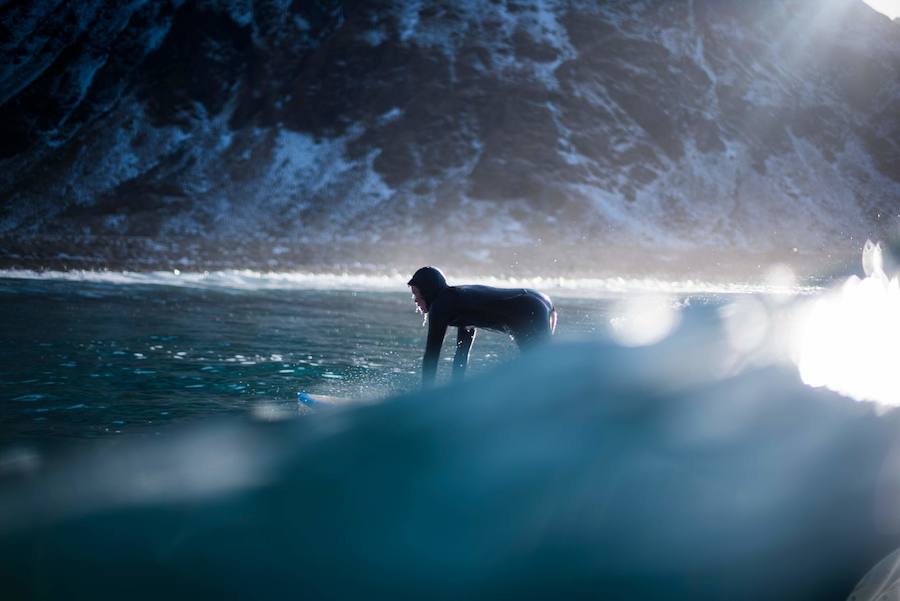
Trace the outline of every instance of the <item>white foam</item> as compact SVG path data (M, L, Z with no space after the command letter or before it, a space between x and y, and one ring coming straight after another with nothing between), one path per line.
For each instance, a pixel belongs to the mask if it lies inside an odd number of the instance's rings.
M38 271L22 269L0 269L0 279L48 280L125 285L149 285L197 288L249 290L338 290L407 292L406 283L410 274L395 272L380 274L309 272L265 272L250 270L227 270L208 272L156 271L152 272L75 270L67 271ZM666 280L655 278L634 278L618 277L596 278L542 277L504 277L469 275L461 275L453 278L452 284L476 283L499 287L540 289L559 297L601 297L635 293L651 293L677 295L707 294L711 295L760 294L796 296L820 292L819 286L783 285L768 283L719 283L694 280Z

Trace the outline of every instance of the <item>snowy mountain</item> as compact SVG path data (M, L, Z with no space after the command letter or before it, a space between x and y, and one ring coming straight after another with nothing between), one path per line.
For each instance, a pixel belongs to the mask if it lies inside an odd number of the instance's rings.
M0 3L0 122L0 263L5 265L152 266L179 262L204 267L405 266L426 263L533 267L565 264L565 272L611 271L659 261L688 266L790 260L807 265L857 253L866 237L896 239L900 231L900 28L858 0L652 0L616 2L477 0L447 2L319 0L118 2L46 0Z

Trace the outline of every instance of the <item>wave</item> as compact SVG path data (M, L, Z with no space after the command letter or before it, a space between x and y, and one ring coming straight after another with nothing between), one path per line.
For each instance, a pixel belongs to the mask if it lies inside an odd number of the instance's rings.
M22 269L0 269L0 279L59 281L130 285L170 286L217 289L252 290L313 290L404 291L409 275L396 272L381 274L334 273L320 272L269 272L250 270L231 270L192 272L183 272L179 270L146 272L97 270L41 271ZM819 285L792 283L789 278L774 279L769 277L763 282L739 282L723 283L690 279L682 280L668 280L653 278L608 277L604 278L530 277L506 277L467 275L453 278L454 283L479 283L500 287L523 287L540 289L562 297L602 297L636 293L679 295L707 294L712 295L765 294L793 296L813 294L824 290Z
M9 575L4 585L13 598L29 598L48 587L98 599L122 598L140 581L144 599L164 596L178 582L175 598L203 598L227 590L236 597L279 598L304 590L305 598L338 598L420 598L422 591L437 591L437 598L846 599L855 582L898 542L898 412L878 415L873 408L802 384L790 367L763 367L729 375L728 354L703 308L691 311L677 333L656 346L630 349L595 343L555 344L465 383L298 419L231 420L168 431L161 438L122 440L115 450L41 458L23 448L5 459L24 476L0 490L0 558Z

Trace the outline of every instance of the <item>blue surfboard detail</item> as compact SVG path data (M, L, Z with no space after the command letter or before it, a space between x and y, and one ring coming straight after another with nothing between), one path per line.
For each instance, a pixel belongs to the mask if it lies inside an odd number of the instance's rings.
M319 403L308 395L305 391L300 391L302 392L298 392L297 397L298 402L309 407L313 407L321 403Z

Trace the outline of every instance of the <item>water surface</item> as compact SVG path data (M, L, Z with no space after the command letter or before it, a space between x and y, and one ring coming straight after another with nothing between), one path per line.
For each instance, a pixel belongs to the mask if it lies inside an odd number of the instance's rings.
M264 405L293 409L298 390L369 399L416 389L426 331L407 291L297 290L265 290L183 287L105 282L0 279L0 441L44 442L62 439L80 439L130 432L154 435L168 423L222 414L244 413ZM601 337L606 331L608 301L595 299L561 299L556 302L560 311L559 338ZM482 373L518 354L514 344L502 333L480 332L470 356L470 375ZM446 337L439 376L448 378L455 336L451 330Z

